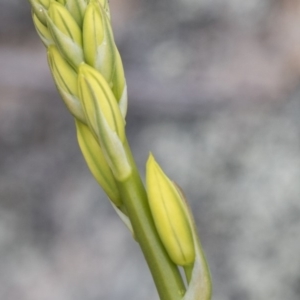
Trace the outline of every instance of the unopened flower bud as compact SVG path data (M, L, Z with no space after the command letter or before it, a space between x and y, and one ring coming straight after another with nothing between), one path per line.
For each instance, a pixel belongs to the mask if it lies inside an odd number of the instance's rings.
M92 129L99 140L100 145L104 153L108 163L115 177L119 180L124 180L130 175L131 169L123 144L125 140L125 127L124 120L116 100L105 78L97 71L84 63L79 66L78 81L79 96L83 105L86 119L89 126Z
M51 33L52 37L61 53L75 69L76 69L83 60L82 41L82 34L80 28L68 10L64 6L57 2L52 1L50 5L48 11L47 18L47 22L48 28Z
M183 266L189 265L194 262L195 256L195 250L192 232L186 211L183 205L183 199L174 184L165 174L155 160L151 153L146 166L146 180L149 203L155 225L164 246L172 261L178 265Z
M76 125L78 142L83 155L88 166L90 170L94 177L113 203L119 208L122 204L121 199L115 180L111 171L107 163L101 148L95 139L92 133L88 127L84 124L77 120L76 121Z
M47 54L48 56L48 62L55 82L58 90L71 114L82 122L86 123L85 119L85 115L83 110L82 105L78 97L78 93L77 80L78 75L65 59L61 55L56 46L52 45L48 48Z
M49 6L50 0L29 0L30 3L32 8L33 12L42 24L47 25L46 16L46 12Z
M47 26L44 25L36 15L36 14L33 13L33 22L37 32L43 43L46 47L47 47L52 44L53 44L53 40L51 35L47 27Z
M100 72L108 82L118 102L120 101L125 89L125 79L122 62L114 41L114 39L110 21L103 7L98 0L91 0L88 5L85 13L83 25L83 49L86 62Z
M86 62L90 65L97 69L106 79L111 86L111 80L113 69L113 65L115 53L115 46L112 32L110 24L104 11L101 5L95 0L91 0L87 7L84 19L83 28L83 36L84 54Z

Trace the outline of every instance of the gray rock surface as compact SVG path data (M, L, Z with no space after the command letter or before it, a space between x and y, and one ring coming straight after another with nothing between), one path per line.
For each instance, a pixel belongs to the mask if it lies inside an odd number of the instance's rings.
M124 63L129 89L129 106L127 133L142 174L148 153L152 151L164 169L184 190L191 204L213 276L214 300L298 300L300 296L300 21L300 6L297 0L258 1L140 0L110 0L116 37ZM77 146L73 121L56 92L47 67L45 51L34 32L28 3L18 0L10 1L2 0L0 12L0 222L0 300L85 300L112 299L151 300L158 299L151 277L138 247L115 214L105 196L89 173Z

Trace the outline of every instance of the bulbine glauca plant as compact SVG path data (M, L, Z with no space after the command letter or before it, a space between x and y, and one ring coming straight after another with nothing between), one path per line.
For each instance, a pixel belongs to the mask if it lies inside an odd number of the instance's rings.
M49 66L57 88L66 106L74 118L79 146L91 172L108 197L114 209L131 232L133 237L140 246L151 272L161 300L209 300L211 296L211 282L208 267L197 234L193 217L180 188L168 178L151 153L146 165L146 190L143 184L127 141L125 129L127 105L127 87L121 58L114 40L108 0L29 0L32 8L33 21L38 34L46 47ZM180 273L180 268L185 271Z

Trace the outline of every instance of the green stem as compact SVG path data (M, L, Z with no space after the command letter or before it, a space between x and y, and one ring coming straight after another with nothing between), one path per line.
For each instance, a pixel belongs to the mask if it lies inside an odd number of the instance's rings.
M118 182L118 187L122 196L123 202L127 209L128 215L131 221L135 235L150 269L159 295L161 300L181 300L185 292L185 287L177 266L171 261L161 242L154 224L148 203L146 191L142 182L127 142L127 140L124 145L133 171L129 178L122 182Z

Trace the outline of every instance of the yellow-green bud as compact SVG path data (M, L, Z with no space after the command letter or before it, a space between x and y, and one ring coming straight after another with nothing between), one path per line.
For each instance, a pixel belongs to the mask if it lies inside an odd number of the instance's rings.
M61 53L75 69L76 69L81 62L83 62L82 39L82 34L80 28L68 10L61 4L53 1L50 5L48 11L47 18L47 22L48 28L58 48Z
M78 79L79 95L84 105L85 111L91 125L96 134L99 135L98 124L98 120L101 114L106 120L111 129L116 132L120 139L124 142L125 136L124 120L121 115L121 113L116 100L107 82L101 73L100 73L93 68L84 63L79 66Z
M112 80L113 65L115 54L115 46L112 33L111 27L106 15L101 5L95 0L91 0L87 7L84 19L83 26L83 47L85 59L87 63L97 69L106 79L112 86L111 78Z
M53 44L53 40L51 35L48 29L33 12L33 22L37 32L43 43L46 47L47 47L52 44Z
M195 261L195 248L191 229L187 214L182 201L184 201L174 184L165 174L155 160L151 153L146 166L146 180L149 203L153 218L158 232L162 242L165 247L167 252L174 263L181 266L189 265Z
M103 150L107 161L116 179L121 181L127 178L131 174L131 169L123 144L125 140L125 127L124 120L116 100L105 78L97 71L84 63L80 65L78 75L78 86L79 96L82 102L87 123L96 135Z
M65 3L66 8L67 8L80 27L82 26L83 17L86 9L87 4L85 0L66 0Z
M86 62L100 72L105 78L111 87L118 102L120 101L125 87L125 80L122 62L114 41L111 25L102 5L99 5L99 0L91 0L86 10L83 25L83 49Z
M51 45L47 50L48 62L56 85L59 92L67 107L73 116L78 119L82 122L86 123L85 119L85 115L83 110L82 105L78 97L78 93L77 80L78 75L65 59L63 58L55 45Z
M32 7L33 12L37 17L40 21L42 23L45 25L47 25L46 16L46 12L49 6L50 1L48 0L29 0L30 3Z
M77 135L79 145L86 162L92 174L103 189L112 202L119 208L122 204L121 199L115 180L111 171L107 163L101 148L95 139L92 133L88 127L79 121L75 119L76 123Z

